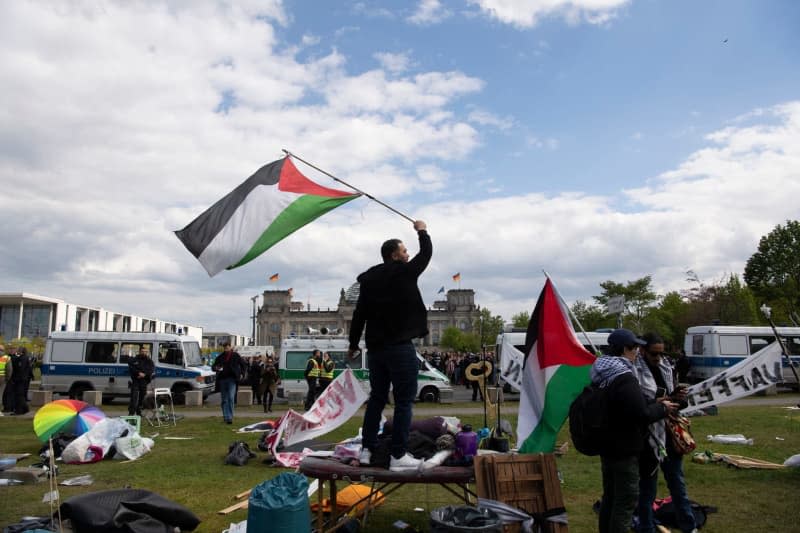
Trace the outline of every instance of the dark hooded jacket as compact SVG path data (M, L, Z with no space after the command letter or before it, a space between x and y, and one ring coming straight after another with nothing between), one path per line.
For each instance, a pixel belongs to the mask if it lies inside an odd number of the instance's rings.
M645 446L648 425L665 417L667 412L663 404L646 400L634 372L633 363L622 357L605 356L597 359L593 365L590 374L592 383L602 388L607 387L607 394L609 425L611 430L609 452L601 455L615 458L638 455Z
M418 235L420 248L418 254L408 262L393 261L373 266L357 278L360 284L359 299L353 316L349 337L350 349L356 349L366 324L365 342L368 350L378 349L383 346L402 343L428 334L426 309L417 286L417 280L429 263L432 256L432 242L426 230L419 230Z

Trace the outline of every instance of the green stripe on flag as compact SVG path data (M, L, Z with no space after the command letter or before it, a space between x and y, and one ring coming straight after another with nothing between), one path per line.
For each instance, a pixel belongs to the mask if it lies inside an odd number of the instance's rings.
M237 268L251 261L281 240L317 218L351 200L356 199L358 195L335 197L326 197L315 195L303 195L293 202L279 214L261 235L251 248L238 263L231 265L228 269Z
M541 419L535 428L519 447L519 453L550 453L554 452L557 435L567 418L571 403L590 382L589 373L592 365L572 366L562 364L549 380L546 388L544 406Z

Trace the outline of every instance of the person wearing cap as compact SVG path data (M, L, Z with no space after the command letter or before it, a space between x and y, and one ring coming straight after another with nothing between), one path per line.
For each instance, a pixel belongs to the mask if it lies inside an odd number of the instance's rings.
M640 533L651 533L655 531L655 526L652 506L657 494L658 476L659 466L662 471L675 508L678 525L682 533L691 533L696 531L696 523L687 492L682 463L683 456L675 450L672 440L668 438L664 420L662 419L650 424L644 448L639 459L640 478L639 485L639 500L637 511ZM666 396L682 408L688 406L686 386L675 386L672 366L666 361L664 341L658 334L648 333L642 337L646 344L641 347L635 362L637 377L646 400L654 401L661 397Z
M616 329L608 337L609 355L597 358L590 371L591 383L600 388L606 388L606 395L610 432L608 448L601 453L603 493L601 500L598 529L600 533L626 533L630 531L632 519L639 497L639 457L644 447L646 431L649 424L666 417L669 412L678 406L666 399L647 403L637 379L634 364L640 347L647 343L626 329Z

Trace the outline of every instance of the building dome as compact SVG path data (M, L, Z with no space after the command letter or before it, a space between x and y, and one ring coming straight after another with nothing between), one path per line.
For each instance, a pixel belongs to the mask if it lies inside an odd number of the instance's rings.
M353 304L355 305L358 301L359 296L360 292L360 283L355 282L346 290L345 295L345 301L349 304Z

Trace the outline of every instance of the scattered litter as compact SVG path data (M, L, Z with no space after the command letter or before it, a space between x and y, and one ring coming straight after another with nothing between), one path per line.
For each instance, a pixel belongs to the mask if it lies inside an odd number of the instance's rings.
M58 484L66 486L81 486L90 485L93 483L93 479L91 475L88 474L63 480Z
M787 459L783 464L784 466L791 467L800 467L800 454L795 454Z
M392 524L394 528L402 530L407 528L411 525L401 520L397 520Z
M24 483L22 480L14 479L0 479L0 486L7 486L23 484Z
M222 533L246 533L247 529L247 519L238 523L231 523L228 529L224 529Z
M782 437L775 437L776 440L780 441L784 441L785 439Z
M44 494L42 501L42 503L58 502L59 498L59 494L57 490L53 490Z
M416 512L424 512L424 509L420 507L415 507L414 510Z
M753 445L754 441L752 438L747 438L741 434L719 434L717 435L707 435L707 440L713 442L723 444L730 444Z
M169 437L164 437L164 440L192 440L195 438L193 437L171 437L167 436Z
M788 465L783 465L762 460L750 458L739 455L713 453L709 451L699 453L695 453L692 458L692 462L704 464L715 462L720 463L724 463L728 465L743 469L781 469Z

